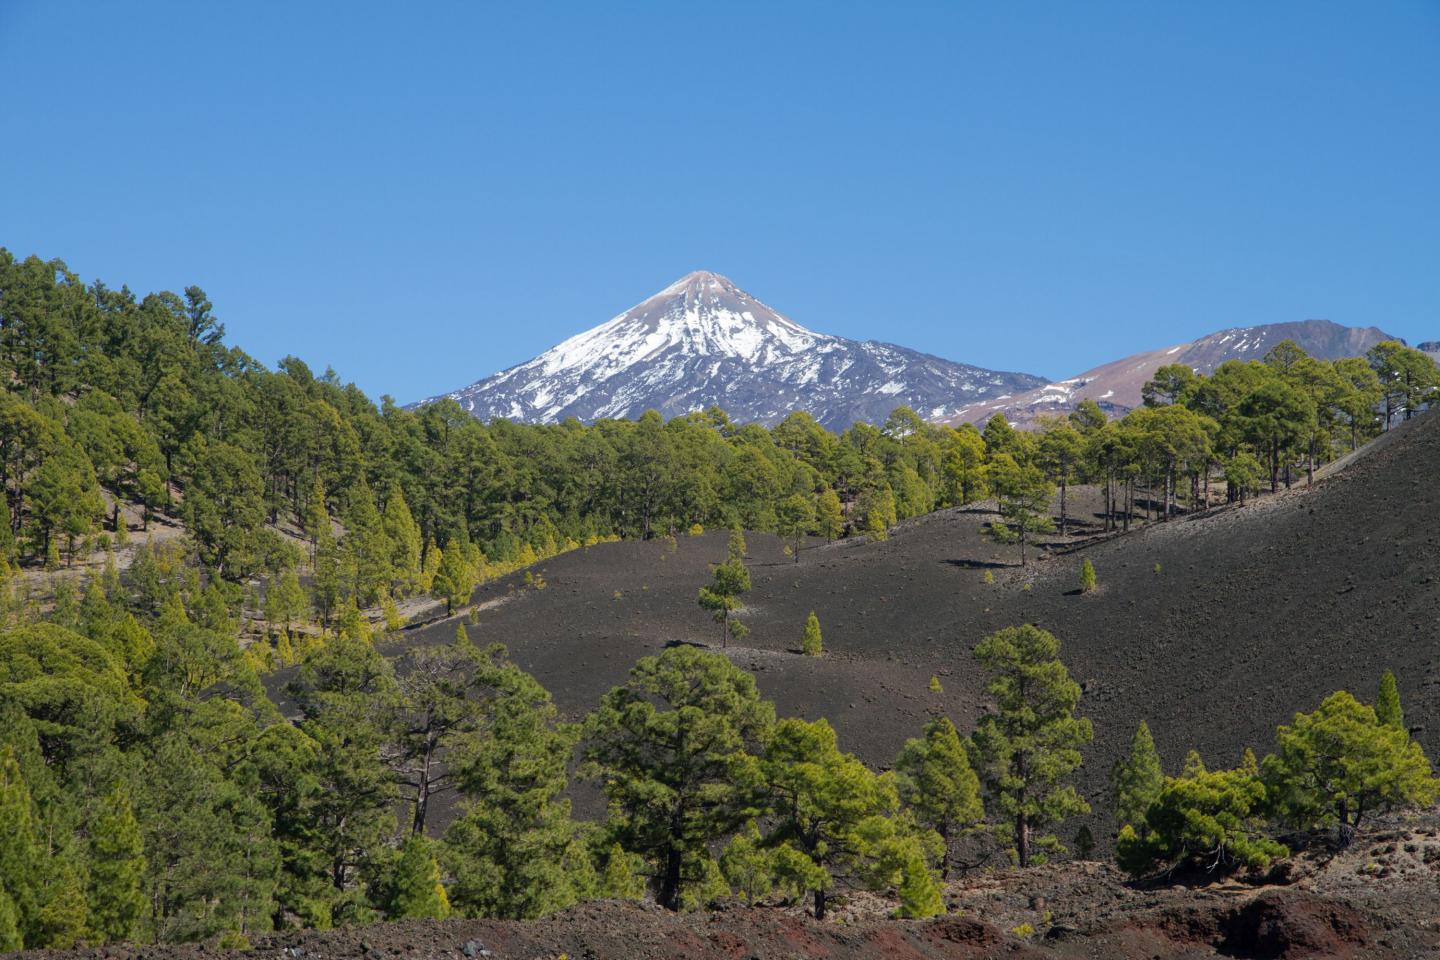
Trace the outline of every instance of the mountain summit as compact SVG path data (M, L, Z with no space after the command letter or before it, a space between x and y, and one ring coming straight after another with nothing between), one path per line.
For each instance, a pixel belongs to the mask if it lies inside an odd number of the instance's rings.
M813 332L785 317L719 274L696 270L613 319L565 341L533 359L447 395L481 420L499 417L532 422L635 417L652 408L669 417L720 405L736 421L774 424L792 411L804 410L831 429L841 429L859 420L878 422L897 406L910 406L926 418L939 418L984 399L1038 387L1045 381L1035 376L986 370L876 341L855 341Z

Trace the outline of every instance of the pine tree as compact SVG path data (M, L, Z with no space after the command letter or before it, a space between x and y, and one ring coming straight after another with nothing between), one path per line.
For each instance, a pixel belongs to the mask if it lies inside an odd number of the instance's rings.
M317 552L323 535L333 535L330 518L326 504L326 496L323 484L318 472L314 476L302 521L302 527L310 541L311 547L310 556L312 567L317 563Z
M442 562L442 552L433 539L427 541L420 574L417 583L417 588L420 593L427 594L431 593L434 582Z
M894 815L900 806L894 778L873 773L856 757L840 752L834 728L823 719L810 723L795 717L778 721L760 764L770 802L771 844L787 846L808 861L803 889L812 894L816 919L825 919L828 892L837 876L853 875L872 888L890 887L901 880L917 840ZM782 879L790 871L778 860L776 868Z
M819 533L832 543L843 531L844 523L843 508L839 497L835 490L827 486L820 494L817 501L817 526Z
M804 494L796 493L783 500L777 508L777 521L780 534L793 538L793 554L795 563L799 564L802 538L815 521L815 507L811 498Z
M579 828L570 818L566 771L578 737L578 728L560 723L550 695L534 679L493 652L490 662L482 667L494 695L482 701L480 724L475 732L460 739L446 757L463 800L463 815L446 831L444 860L453 879L449 889L454 909L465 915L528 920L565 907L588 894L595 881Z
M921 738L907 740L895 764L900 799L912 810L919 824L936 831L946 846L941 863L942 876L948 878L954 846L983 822L985 813L980 794L979 779L971 765L965 748L954 726L948 718L941 717L927 723Z
M445 601L447 615L453 615L455 608L467 602L474 589L473 571L465 559L463 545L459 542L453 541L442 553L439 567L435 575L431 589L432 595Z
M1133 824L1141 834L1145 831L1145 814L1149 807L1158 797L1165 780L1160 760L1147 724L1142 720L1132 738L1128 758L1116 764L1111 775L1111 793L1116 821L1119 825Z
M805 627L802 644L802 648L805 655L813 657L818 657L822 655L823 649L821 630L817 615L812 611L808 616Z
M1265 758L1264 777L1269 803L1287 823L1302 828L1323 824L1335 825L1341 844L1348 844L1368 814L1387 809L1427 807L1440 795L1440 780L1435 777L1420 745L1402 728L1380 722L1374 710L1343 690L1328 696L1314 713L1296 715L1292 724L1279 727L1276 736L1276 753Z
M758 772L748 751L763 742L774 722L773 705L761 700L753 678L723 656L682 645L638 661L625 685L609 691L586 723L585 771L599 780L609 802L613 834L628 852L642 855L655 866L657 902L668 909L679 909L687 887L701 883L697 855L756 815L760 801Z
M902 918L921 919L935 916L945 913L941 889L926 861L925 857L918 844L910 844L911 848L903 858L901 869L901 882L897 890L900 904L896 915Z
M747 544L742 528L737 524L730 529L727 542L727 560L743 562L748 550Z
M601 873L597 895L603 899L615 899L638 900L643 898L645 891L645 882L641 872L644 865L643 859L638 856L627 853L618 842L611 845L606 856L604 868Z
M720 860L721 870L732 891L742 895L748 906L769 894L775 885L774 856L765 846L755 822L751 821L744 830L734 836L723 850Z
M710 612L714 621L722 626L722 646L728 646L728 641L732 636L739 640L747 632L738 620L732 620L732 613L741 606L741 596L752 587L749 572L740 559L731 559L715 567L711 584L699 590L698 603L702 608Z
M419 834L410 837L403 846L395 867L392 898L389 913L390 919L446 919L450 914L450 905L431 842Z
M141 834L133 813L128 791L118 787L105 799L103 808L92 828L90 836L89 879L90 926L103 941L132 941L138 938L146 904L144 881L147 866Z
M992 674L987 690L997 703L998 713L983 718L973 737L980 773L991 795L990 811L1012 834L1015 858L1022 868L1032 863L1034 848L1059 849L1054 835L1036 837L1034 831L1072 815L1088 813L1091 808L1074 788L1062 782L1081 764L1081 748L1094 738L1090 721L1073 715L1082 693L1058 658L1059 641L1046 631L1027 625L1003 629L983 639L975 649L976 658Z
M30 940L40 926L41 891L38 887L45 855L38 829L31 794L25 781L14 748L0 745L0 890L7 894L13 908L21 935L29 945L41 945Z
M393 483L388 491L383 518L383 528L391 547L390 566L392 577L392 587L404 596L418 590L421 573L422 540L420 527L415 521L399 485Z
M0 884L0 953L14 952L23 949L24 945L20 927L20 919L15 903Z
M265 616L270 623L280 625L287 640L291 638L291 628L294 623L303 619L309 604L308 599L296 572L292 569L288 569L271 581L265 596Z
M1092 562L1088 557L1083 559L1080 570L1080 588L1082 593L1089 593L1094 591L1097 583L1095 570Z
M1406 728L1396 679L1392 671L1387 669L1382 676L1376 701L1375 712L1379 722L1388 726L1403 730Z
M938 694L945 692L938 675L932 675L927 688L933 693Z

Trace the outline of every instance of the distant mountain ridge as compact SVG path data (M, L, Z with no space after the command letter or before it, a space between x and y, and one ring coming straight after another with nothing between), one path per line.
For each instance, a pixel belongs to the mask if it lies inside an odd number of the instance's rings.
M1042 385L1045 379L1028 374L992 371L877 341L856 341L810 331L777 312L718 274L697 270L607 322L564 341L534 359L447 394L476 417L551 423L574 417L584 421L638 416L650 408L670 417L719 405L736 421L770 425L801 409L830 429L843 429L856 421L881 422L897 406L908 406L927 419L941 419L986 398L1026 391Z
M1222 330L1199 339L1164 348L1141 352L1099 366L1076 376L1013 395L988 398L942 419L950 423L982 423L999 411L1013 424L1026 425L1038 416L1068 413L1083 399L1092 399L1110 416L1120 416L1141 404L1141 389L1160 366L1181 363L1207 375L1226 360L1261 360L1272 347L1287 339L1293 340L1313 357L1330 360L1362 355L1377 342L1399 339L1375 327L1348 327L1328 320L1316 319Z

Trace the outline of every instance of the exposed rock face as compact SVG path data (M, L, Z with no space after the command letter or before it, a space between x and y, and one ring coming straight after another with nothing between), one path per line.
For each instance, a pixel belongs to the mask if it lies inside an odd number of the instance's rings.
M1021 392L1042 385L1042 377L991 371L876 341L857 341L813 332L790 320L715 273L694 272L604 324L569 339L532 360L448 394L481 420L499 417L532 422L636 417L652 408L668 418L718 405L737 421L774 424L793 411L805 410L830 429L842 429L857 421L880 422L897 406L908 406L927 419L940 419L985 398Z

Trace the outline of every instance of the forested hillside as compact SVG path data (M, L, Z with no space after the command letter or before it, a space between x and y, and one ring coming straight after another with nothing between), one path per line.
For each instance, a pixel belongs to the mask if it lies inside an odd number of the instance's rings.
M385 657L378 642L404 625L400 603L427 595L462 613L479 582L581 544L736 528L712 584L686 586L727 632L749 582L742 529L882 540L899 519L992 497L991 536L1022 545L1069 520L1065 490L1082 481L1104 486L1103 527L1116 529L1286 484L1430 402L1435 366L1395 343L1378 346L1367 361L1316 362L1283 343L1262 362L1224 365L1208 378L1165 367L1147 390L1149 405L1111 424L1091 405L1025 434L995 419L982 431L926 425L908 409L837 435L796 414L772 429L730 423L722 412L550 426L478 423L450 402L407 412L288 359L274 372L223 341L223 328L202 290L145 295L80 282L59 263L0 256L0 469L9 521L0 527L0 949L125 940L242 943L264 930L410 917L534 917L586 897L644 897L679 910L727 896L805 898L818 918L841 886L892 895L902 917L943 912L941 885L967 844L1022 865L1066 854L1055 828L1090 807L1069 782L1094 735L1056 637L1033 626L1007 626L964 641L995 708L967 732L936 716L881 774L847 752L830 722L778 716L751 676L724 655L683 644L641 658L581 723L563 722L546 690L497 647L473 643L459 617L443 627L454 639ZM1372 708L1341 692L1279 734L1272 757L1213 772L1199 763L1163 778L1138 734L1119 850L1133 873L1193 866L1200 840L1212 841L1224 868L1260 867L1281 852L1277 828L1355 831L1372 809L1431 803L1438 785L1405 726L1393 680ZM1377 775L1314 786L1309 758L1327 736ZM572 773L592 781L610 802L604 822L577 822L566 799ZM435 837L426 810L441 794L458 799L458 818ZM1187 834L1197 811L1223 819L1219 838ZM286 717L261 680L279 666L285 672ZM824 656L819 622L804 640L806 654Z

